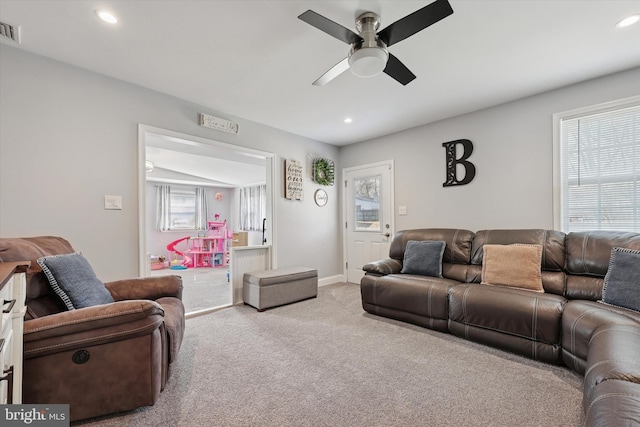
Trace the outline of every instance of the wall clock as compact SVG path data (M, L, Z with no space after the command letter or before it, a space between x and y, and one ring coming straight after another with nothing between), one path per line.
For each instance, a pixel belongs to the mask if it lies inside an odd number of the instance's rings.
M314 197L315 202L318 206L322 207L326 205L328 201L328 197L327 192L321 189L319 189L315 192Z
M313 160L313 178L315 182L321 185L325 185L330 186L334 184L334 172L335 166L333 161L325 158L317 158Z

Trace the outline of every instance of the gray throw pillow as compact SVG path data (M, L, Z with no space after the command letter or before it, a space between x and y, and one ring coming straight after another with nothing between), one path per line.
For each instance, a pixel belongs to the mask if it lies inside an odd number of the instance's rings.
M442 261L444 252L446 245L446 241L417 241L411 240L407 242L404 253L403 267L400 273L437 277L442 277Z
M113 298L102 282L97 278L93 269L81 253L66 254L41 257L37 260L55 293L60 297L69 310L114 302Z
M609 266L604 280L603 295L602 301L605 303L638 311L640 311L640 251L624 248L614 247L611 252Z

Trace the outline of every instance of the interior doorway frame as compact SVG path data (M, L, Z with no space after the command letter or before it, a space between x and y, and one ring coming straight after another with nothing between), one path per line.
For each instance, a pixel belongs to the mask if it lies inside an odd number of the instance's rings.
M267 198L266 202L267 218L265 236L268 245L275 247L277 233L275 229L277 224L276 217L277 216L275 199L276 169L276 154L231 144L211 139L196 136L143 124L138 124L138 227L139 277L146 277L149 273L146 229L147 225L146 190L146 171L145 167L147 135L154 134L188 141L192 143L218 147L222 149L238 152L245 155L257 156L265 158ZM273 255L274 251L269 251L271 264L274 264Z

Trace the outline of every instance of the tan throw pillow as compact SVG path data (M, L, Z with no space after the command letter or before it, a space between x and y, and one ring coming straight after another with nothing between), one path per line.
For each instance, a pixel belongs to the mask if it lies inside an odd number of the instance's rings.
M542 245L536 245L522 244L502 245L484 244L483 249L482 278L481 284L499 285L530 290L537 292L544 292L541 276L541 267Z

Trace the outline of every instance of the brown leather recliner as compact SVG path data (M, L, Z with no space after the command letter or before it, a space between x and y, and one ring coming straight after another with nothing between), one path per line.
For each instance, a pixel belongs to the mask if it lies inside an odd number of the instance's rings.
M182 303L182 279L177 276L170 276L124 280L104 284L116 302L72 310L68 310L52 289L36 260L41 257L75 252L70 243L61 237L44 236L28 238L0 238L0 261L31 261L31 266L27 273L27 312L24 325L24 353L23 402L38 404L69 404L71 421L153 405L168 380L171 363L176 359L183 337L185 324L184 307Z

